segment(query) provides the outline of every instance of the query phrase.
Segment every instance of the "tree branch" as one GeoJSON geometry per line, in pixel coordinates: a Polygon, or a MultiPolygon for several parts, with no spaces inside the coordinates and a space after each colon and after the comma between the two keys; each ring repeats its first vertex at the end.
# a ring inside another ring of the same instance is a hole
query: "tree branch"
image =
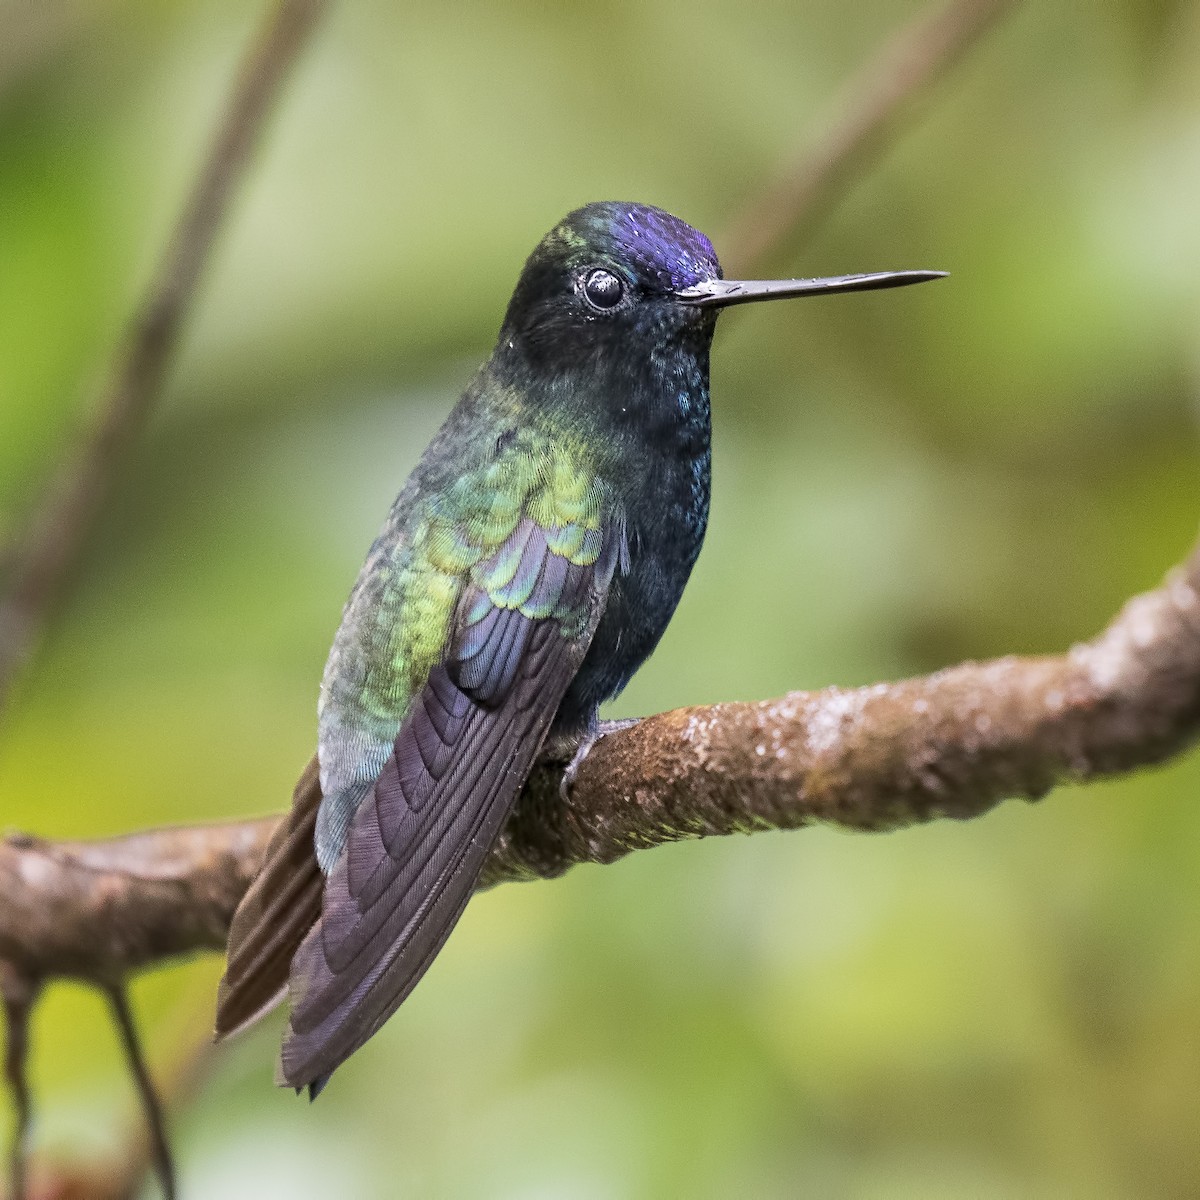
{"type": "Polygon", "coordinates": [[[579,772],[569,806],[557,802],[556,774],[542,770],[488,861],[487,882],[557,875],[578,862],[609,863],[631,851],[687,838],[802,827],[817,822],[868,831],[888,830],[943,817],[971,820],[1007,798],[1039,799],[1059,783],[1091,780],[1162,762],[1200,737],[1200,544],[1159,589],[1132,599],[1102,634],[1062,655],[962,664],[930,676],[860,688],[793,693],[778,700],[680,709],[647,720],[598,744],[579,772]]]}
{"type": "Polygon", "coordinates": [[[325,6],[325,0],[280,0],[243,61],[226,109],[145,296],[114,355],[107,382],[93,404],[93,418],[77,446],[60,465],[22,532],[6,555],[5,586],[0,601],[0,709],[37,646],[46,623],[67,589],[75,564],[119,470],[157,398],[221,224],[283,84],[325,6]]]}
{"type": "Polygon", "coordinates": [[[109,989],[143,966],[198,950],[223,948],[232,913],[252,878],[273,824],[273,820],[214,826],[158,830],[95,842],[50,842],[23,835],[9,835],[0,842],[0,956],[30,979],[74,978],[109,989]]]}
{"type": "MultiPolygon", "coordinates": [[[[1162,762],[1200,737],[1200,546],[1158,589],[1131,600],[1100,636],[1061,655],[963,664],[929,676],[862,688],[796,692],[776,700],[685,708],[654,716],[601,740],[581,768],[566,805],[557,794],[562,764],[542,760],[489,858],[480,886],[558,876],[577,863],[610,863],[630,852],[684,839],[827,824],[858,830],[887,830],[940,818],[969,819],[984,814],[1004,798],[1038,799],[1058,783],[1095,779],[1162,762]]],[[[66,975],[107,985],[130,970],[195,950],[220,949],[236,902],[249,883],[278,817],[253,821],[160,831],[104,841],[65,844],[12,836],[0,843],[0,954],[33,980],[66,975]]]]}

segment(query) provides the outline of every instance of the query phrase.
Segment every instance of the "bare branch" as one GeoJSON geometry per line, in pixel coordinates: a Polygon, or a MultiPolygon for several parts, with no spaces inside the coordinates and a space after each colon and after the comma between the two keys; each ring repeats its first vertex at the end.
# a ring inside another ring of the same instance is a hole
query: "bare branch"
{"type": "Polygon", "coordinates": [[[156,400],[222,221],[289,70],[303,48],[327,0],[280,0],[245,58],[225,112],[147,293],[115,354],[106,384],[94,402],[90,424],[76,448],[61,464],[8,557],[4,594],[0,599],[0,708],[38,643],[47,619],[65,594],[75,563],[122,464],[156,400]]]}
{"type": "Polygon", "coordinates": [[[1038,799],[1058,783],[1099,778],[1163,761],[1200,737],[1200,545],[1160,588],[1131,600],[1103,634],[1063,655],[963,664],[930,676],[858,689],[795,693],[773,701],[686,708],[653,717],[600,743],[581,767],[567,807],[557,801],[557,773],[543,769],[532,782],[488,862],[486,883],[557,875],[577,862],[608,863],[634,850],[687,838],[800,827],[819,822],[862,830],[886,830],[943,817],[967,819],[982,815],[1004,798],[1038,799]]]}
{"type": "Polygon", "coordinates": [[[775,180],[757,188],[718,243],[732,277],[753,277],[768,258],[781,256],[805,239],[851,185],[893,143],[902,127],[915,116],[928,94],[996,22],[1016,6],[1016,0],[953,0],[946,6],[939,0],[896,34],[850,80],[834,102],[824,136],[783,169],[775,180]]]}
{"type": "MultiPolygon", "coordinates": [[[[1004,797],[1038,799],[1058,783],[1095,779],[1163,761],[1200,737],[1200,552],[1199,548],[1158,589],[1131,600],[1102,635],[1061,655],[963,664],[930,676],[863,688],[794,693],[776,700],[679,709],[646,719],[601,741],[580,769],[567,805],[557,795],[562,764],[541,762],[490,857],[481,885],[557,876],[578,862],[609,863],[632,851],[678,840],[823,823],[861,830],[884,830],[943,817],[967,819],[984,814],[1004,797]]],[[[257,821],[160,831],[92,843],[54,843],[19,837],[0,842],[0,954],[34,979],[64,974],[108,984],[132,969],[195,950],[220,948],[236,902],[252,877],[277,817],[257,821]]]]}
{"type": "MultiPolygon", "coordinates": [[[[1061,655],[964,664],[927,677],[857,689],[797,693],[772,701],[682,709],[649,718],[602,740],[583,764],[566,805],[558,796],[561,763],[541,762],[489,859],[481,885],[556,876],[578,862],[609,863],[632,851],[676,840],[824,823],[862,830],[883,830],[942,817],[967,819],[983,814],[1005,797],[1039,798],[1057,783],[1113,775],[1163,761],[1200,737],[1200,545],[1160,588],[1130,601],[1102,635],[1061,655]]],[[[164,1181],[172,1178],[161,1117],[123,1000],[127,973],[193,951],[222,948],[233,911],[252,878],[278,817],[254,821],[157,831],[97,842],[50,842],[16,836],[0,841],[0,974],[8,1023],[7,1082],[18,1103],[12,1174],[20,1197],[29,1106],[24,1069],[27,1020],[39,983],[63,975],[94,982],[110,995],[150,1122],[149,1150],[164,1181]]],[[[106,1177],[97,1165],[88,1177],[89,1195],[131,1196],[147,1156],[137,1143],[119,1173],[106,1177]]],[[[204,1047],[169,1091],[182,1094],[211,1051],[204,1047]]]]}
{"type": "Polygon", "coordinates": [[[232,913],[252,878],[274,820],[161,830],[94,842],[49,842],[21,835],[7,837],[0,842],[0,956],[31,978],[73,977],[111,989],[140,967],[197,950],[223,948],[232,913]]]}

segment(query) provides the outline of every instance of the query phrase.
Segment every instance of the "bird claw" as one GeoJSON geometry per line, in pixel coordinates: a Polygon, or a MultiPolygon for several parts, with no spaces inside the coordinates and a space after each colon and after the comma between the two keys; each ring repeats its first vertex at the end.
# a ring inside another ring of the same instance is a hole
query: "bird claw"
{"type": "Polygon", "coordinates": [[[565,803],[569,803],[571,789],[580,767],[596,743],[609,734],[630,728],[640,723],[643,718],[628,718],[616,720],[597,721],[594,726],[587,730],[576,747],[573,757],[564,770],[560,783],[559,791],[561,800],[565,803]]]}

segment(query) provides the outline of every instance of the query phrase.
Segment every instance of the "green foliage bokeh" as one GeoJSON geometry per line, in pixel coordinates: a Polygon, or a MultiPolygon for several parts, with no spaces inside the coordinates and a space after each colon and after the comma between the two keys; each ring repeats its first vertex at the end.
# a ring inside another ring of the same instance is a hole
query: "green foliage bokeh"
{"type": "MultiPolygon", "coordinates": [[[[867,838],[821,830],[677,846],[478,898],[421,988],[312,1108],[270,1086],[279,1019],[222,1052],[196,1097],[173,1118],[187,1195],[395,1197],[1179,1197],[1200,1191],[1200,763],[1193,754],[1165,770],[999,810],[984,820],[867,838]]],[[[492,338],[524,255],[562,212],[594,198],[659,203],[716,236],[876,45],[918,9],[899,0],[559,6],[433,6],[339,4],[297,72],[221,241],[168,389],[83,562],[80,584],[1,733],[0,825],[71,838],[280,809],[313,745],[316,684],[344,596],[393,494],[492,338]]],[[[1091,633],[1184,553],[1196,530],[1200,359],[1200,4],[1136,0],[1106,7],[1059,0],[1021,10],[965,61],[905,135],[779,275],[928,266],[953,272],[937,286],[730,314],[714,348],[715,480],[710,540],[662,648],[613,710],[617,714],[919,673],[969,657],[1060,650],[1091,633]]],[[[26,40],[0,56],[0,533],[17,525],[62,446],[168,231],[256,15],[231,2],[67,4],[41,25],[18,0],[0,2],[26,40]]],[[[99,999],[60,985],[37,1013],[38,1147],[61,1156],[111,1152],[132,1119],[132,1100],[99,999]]],[[[218,963],[212,958],[148,975],[134,989],[156,1070],[169,1074],[208,1027],[218,963]]]]}

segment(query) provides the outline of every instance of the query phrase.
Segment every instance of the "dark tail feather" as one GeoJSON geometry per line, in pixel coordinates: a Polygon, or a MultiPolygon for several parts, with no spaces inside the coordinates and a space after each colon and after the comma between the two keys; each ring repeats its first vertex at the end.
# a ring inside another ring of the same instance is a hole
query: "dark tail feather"
{"type": "Polygon", "coordinates": [[[218,991],[215,1035],[218,1041],[242,1030],[276,1006],[285,995],[291,960],[297,948],[319,916],[324,879],[315,857],[314,830],[321,795],[317,759],[313,757],[295,786],[292,808],[271,838],[258,874],[234,916],[228,941],[226,970],[218,991]]]}

